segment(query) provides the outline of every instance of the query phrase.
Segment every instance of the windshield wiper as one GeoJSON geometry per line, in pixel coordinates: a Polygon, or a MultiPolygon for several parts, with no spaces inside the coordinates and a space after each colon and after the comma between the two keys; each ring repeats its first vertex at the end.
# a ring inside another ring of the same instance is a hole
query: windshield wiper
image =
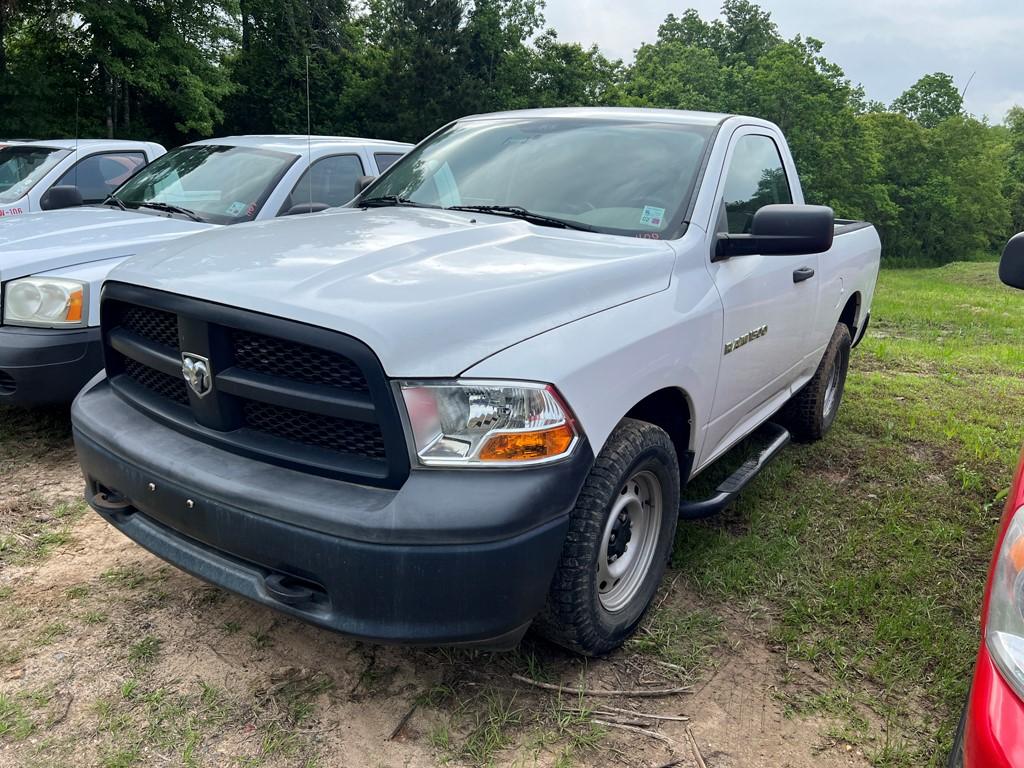
{"type": "Polygon", "coordinates": [[[183,215],[194,221],[201,223],[207,223],[205,219],[189,209],[183,207],[162,202],[145,202],[138,204],[138,207],[143,207],[183,215]]]}
{"type": "Polygon", "coordinates": [[[102,201],[101,205],[107,205],[112,204],[117,206],[120,210],[125,211],[129,210],[125,203],[116,196],[112,194],[102,201]]]}
{"type": "Polygon", "coordinates": [[[533,212],[521,206],[509,205],[471,205],[467,206],[449,206],[444,210],[450,210],[485,213],[508,216],[521,219],[528,222],[547,226],[591,232],[598,231],[586,225],[533,212]]]}
{"type": "Polygon", "coordinates": [[[360,201],[356,206],[360,208],[399,206],[404,206],[428,208],[437,208],[438,206],[429,205],[417,202],[409,198],[396,195],[386,195],[376,197],[366,198],[360,201]]]}

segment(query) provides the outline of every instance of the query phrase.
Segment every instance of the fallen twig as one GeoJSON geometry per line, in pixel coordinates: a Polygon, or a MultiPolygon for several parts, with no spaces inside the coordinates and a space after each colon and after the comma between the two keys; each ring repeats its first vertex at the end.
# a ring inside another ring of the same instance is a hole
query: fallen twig
{"type": "Polygon", "coordinates": [[[662,764],[654,768],[674,768],[677,766],[681,765],[683,761],[680,759],[676,759],[662,764]]]}
{"type": "Polygon", "coordinates": [[[692,688],[688,687],[662,689],[608,690],[586,689],[540,682],[518,674],[513,674],[511,679],[543,689],[568,694],[580,696],[614,696],[644,698],[664,697],[692,692],[692,688]]]}
{"type": "Polygon", "coordinates": [[[411,707],[400,720],[390,734],[387,740],[392,741],[400,734],[407,724],[418,707],[418,702],[414,702],[411,707]]]}
{"type": "Polygon", "coordinates": [[[698,745],[690,727],[686,726],[685,731],[691,750],[699,768],[708,768],[703,758],[698,745]]]}
{"type": "Polygon", "coordinates": [[[588,713],[599,716],[611,714],[625,714],[640,718],[652,720],[684,722],[690,721],[688,716],[679,716],[663,715],[641,712],[623,708],[614,707],[610,705],[602,704],[600,708],[588,710],[589,709],[575,709],[574,711],[584,714],[588,713]]]}
{"type": "Polygon", "coordinates": [[[591,722],[606,727],[613,728],[643,735],[652,738],[670,745],[674,744],[673,740],[661,734],[649,729],[635,726],[616,723],[599,719],[595,719],[591,722]]]}

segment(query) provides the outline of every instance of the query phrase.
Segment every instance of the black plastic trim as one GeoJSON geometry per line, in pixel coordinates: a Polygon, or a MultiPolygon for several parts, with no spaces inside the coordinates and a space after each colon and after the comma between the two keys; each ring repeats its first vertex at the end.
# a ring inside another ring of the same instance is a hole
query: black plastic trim
{"type": "Polygon", "coordinates": [[[148,355],[154,367],[172,375],[182,375],[178,358],[172,373],[168,356],[158,346],[117,328],[116,302],[147,307],[177,314],[183,351],[209,358],[213,366],[214,393],[202,398],[189,391],[192,408],[171,407],[165,398],[138,395],[140,388],[124,376],[118,356],[107,355],[106,368],[113,389],[131,405],[176,430],[237,453],[295,469],[391,488],[401,487],[410,472],[407,442],[397,404],[380,361],[365,344],[347,335],[293,321],[151,289],[107,281],[101,297],[101,321],[105,344],[136,360],[136,353],[148,355]],[[231,359],[227,329],[237,329],[318,348],[347,357],[361,370],[370,391],[365,402],[358,393],[328,399],[318,387],[287,380],[290,394],[270,376],[260,378],[229,365],[218,371],[219,362],[231,359]],[[379,460],[303,445],[247,430],[241,416],[241,397],[326,415],[328,407],[337,407],[329,415],[379,424],[387,460],[379,460]],[[220,389],[221,375],[228,386],[220,389]]]}

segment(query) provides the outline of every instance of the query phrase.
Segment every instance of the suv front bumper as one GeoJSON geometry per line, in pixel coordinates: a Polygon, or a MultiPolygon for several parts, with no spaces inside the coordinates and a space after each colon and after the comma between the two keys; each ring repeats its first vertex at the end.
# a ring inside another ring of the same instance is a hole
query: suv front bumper
{"type": "Polygon", "coordinates": [[[523,470],[414,470],[399,491],[362,486],[262,463],[192,439],[148,417],[120,399],[103,379],[82,391],[72,410],[76,448],[87,480],[87,495],[97,512],[127,536],[165,560],[209,582],[306,621],[344,633],[378,641],[440,645],[467,644],[498,648],[513,647],[543,606],[562,548],[570,512],[594,458],[585,440],[567,461],[523,470]],[[116,504],[104,502],[113,491],[116,504]]]}
{"type": "Polygon", "coordinates": [[[0,405],[14,405],[19,406],[70,403],[79,391],[103,366],[102,351],[99,328],[64,330],[0,326],[0,405]]]}

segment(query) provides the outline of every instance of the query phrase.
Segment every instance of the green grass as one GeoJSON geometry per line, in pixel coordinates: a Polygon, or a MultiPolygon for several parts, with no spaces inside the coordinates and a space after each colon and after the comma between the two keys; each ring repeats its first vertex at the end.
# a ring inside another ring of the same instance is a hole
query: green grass
{"type": "MultiPolygon", "coordinates": [[[[743,599],[767,603],[773,616],[771,639],[790,656],[812,662],[837,683],[830,700],[860,700],[888,727],[885,737],[866,728],[853,728],[876,766],[942,765],[969,682],[979,638],[978,615],[997,521],[1024,433],[1024,296],[998,284],[993,263],[970,263],[925,270],[884,271],[879,280],[869,336],[855,352],[842,410],[833,430],[822,443],[788,449],[740,499],[736,509],[717,521],[681,526],[673,563],[702,594],[727,600],[743,599]]],[[[829,715],[838,713],[820,700],[803,703],[829,715]]]]}

